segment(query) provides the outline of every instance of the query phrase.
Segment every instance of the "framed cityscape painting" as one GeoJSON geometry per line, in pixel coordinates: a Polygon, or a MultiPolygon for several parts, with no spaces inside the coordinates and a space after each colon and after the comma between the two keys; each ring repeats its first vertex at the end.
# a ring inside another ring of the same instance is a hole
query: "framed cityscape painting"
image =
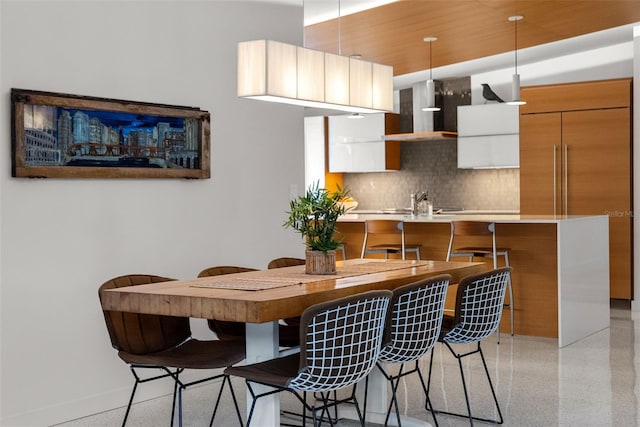
{"type": "Polygon", "coordinates": [[[36,178],[186,178],[197,179],[210,178],[210,114],[197,108],[165,105],[18,89],[11,89],[12,111],[12,176],[36,178]]]}

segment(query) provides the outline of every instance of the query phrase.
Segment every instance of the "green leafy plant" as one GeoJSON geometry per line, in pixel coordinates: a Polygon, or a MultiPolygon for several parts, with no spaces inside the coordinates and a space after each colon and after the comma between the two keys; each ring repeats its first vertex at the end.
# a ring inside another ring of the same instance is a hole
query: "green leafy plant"
{"type": "Polygon", "coordinates": [[[336,226],[339,216],[345,213],[345,208],[341,202],[347,195],[348,191],[338,186],[336,191],[332,192],[323,188],[319,188],[319,183],[317,182],[307,189],[305,195],[291,201],[288,220],[284,224],[284,228],[292,228],[300,233],[305,240],[305,244],[309,249],[321,251],[325,253],[330,250],[334,250],[342,244],[342,238],[335,238],[336,226]]]}

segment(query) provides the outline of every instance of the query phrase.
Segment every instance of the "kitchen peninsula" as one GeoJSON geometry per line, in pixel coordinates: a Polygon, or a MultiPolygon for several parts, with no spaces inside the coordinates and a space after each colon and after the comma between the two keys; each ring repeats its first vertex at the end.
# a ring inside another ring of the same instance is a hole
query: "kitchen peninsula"
{"type": "MultiPolygon", "coordinates": [[[[557,338],[559,347],[563,347],[609,326],[609,221],[607,215],[583,216],[501,215],[463,214],[423,216],[349,213],[340,217],[338,229],[344,240],[348,258],[359,257],[364,235],[364,221],[368,219],[400,219],[405,221],[406,242],[422,244],[421,259],[445,260],[450,234],[450,223],[454,220],[492,221],[496,223],[497,246],[510,248],[510,263],[513,268],[512,277],[514,297],[515,334],[557,338]]],[[[502,331],[509,331],[509,317],[504,315],[501,327],[502,331]]],[[[472,243],[471,237],[467,242],[461,240],[461,244],[472,243]]]]}

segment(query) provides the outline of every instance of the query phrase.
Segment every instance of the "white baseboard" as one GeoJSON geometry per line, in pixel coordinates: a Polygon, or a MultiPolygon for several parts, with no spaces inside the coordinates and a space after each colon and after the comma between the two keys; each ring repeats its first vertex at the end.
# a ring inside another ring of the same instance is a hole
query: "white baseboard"
{"type": "MultiPolygon", "coordinates": [[[[103,394],[88,396],[61,404],[42,408],[1,419],[0,424],[4,427],[47,427],[104,412],[124,407],[127,405],[134,382],[133,376],[128,386],[116,389],[103,394]]],[[[173,392],[173,384],[170,378],[139,385],[135,397],[134,404],[140,402],[168,395],[173,392]]],[[[214,375],[220,371],[188,371],[180,376],[186,381],[191,381],[209,375],[214,375]]]]}

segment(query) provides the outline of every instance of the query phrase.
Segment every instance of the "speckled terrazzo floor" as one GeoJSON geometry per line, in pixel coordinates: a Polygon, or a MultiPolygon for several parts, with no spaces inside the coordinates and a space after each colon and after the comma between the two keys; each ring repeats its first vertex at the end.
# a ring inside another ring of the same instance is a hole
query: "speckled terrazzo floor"
{"type": "MultiPolygon", "coordinates": [[[[640,367],[640,358],[636,358],[635,349],[640,346],[640,325],[635,331],[640,314],[632,313],[627,307],[614,305],[611,312],[611,327],[562,349],[558,349],[556,340],[522,336],[511,337],[507,334],[502,334],[501,344],[497,345],[494,336],[484,341],[483,347],[505,419],[505,426],[640,426],[638,410],[640,398],[640,381],[635,369],[640,367]]],[[[435,408],[457,411],[465,410],[457,363],[444,346],[436,345],[431,395],[435,408]]],[[[184,426],[205,426],[209,424],[211,407],[218,385],[210,384],[186,390],[184,397],[184,426]]],[[[489,393],[479,357],[473,356],[463,360],[472,395],[472,409],[477,415],[494,417],[489,393]]],[[[171,396],[167,396],[134,404],[127,426],[152,427],[168,424],[171,407],[171,396]]],[[[424,399],[417,378],[413,376],[401,383],[399,393],[401,411],[406,415],[430,422],[432,418],[424,409],[424,399]]],[[[60,427],[108,427],[121,425],[124,408],[114,410],[58,425],[60,427]]],[[[230,402],[225,395],[224,406],[215,424],[226,427],[239,425],[230,402]]],[[[439,426],[464,426],[470,424],[466,420],[450,416],[438,415],[439,426]]],[[[298,409],[295,400],[285,393],[282,398],[282,409],[298,409]]],[[[241,405],[246,405],[242,381],[236,379],[233,384],[239,392],[241,405]]],[[[428,374],[428,357],[421,361],[423,373],[428,374]]],[[[342,427],[357,425],[350,422],[341,422],[342,427]]]]}

